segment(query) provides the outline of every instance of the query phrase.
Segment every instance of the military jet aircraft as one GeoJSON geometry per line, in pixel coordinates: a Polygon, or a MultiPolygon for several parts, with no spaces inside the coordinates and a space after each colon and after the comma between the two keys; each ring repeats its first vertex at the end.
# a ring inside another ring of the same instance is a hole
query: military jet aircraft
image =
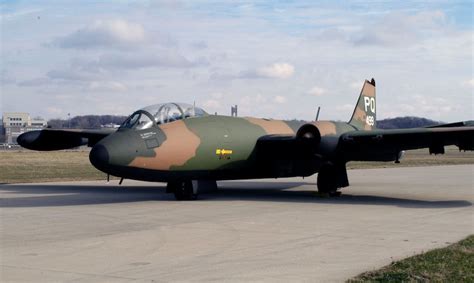
{"type": "Polygon", "coordinates": [[[474,150],[474,124],[470,122],[461,122],[425,128],[386,130],[376,129],[376,111],[375,80],[364,83],[354,111],[349,122],[317,121],[307,123],[247,117],[233,117],[208,114],[200,108],[180,103],[169,103],[150,106],[134,112],[116,131],[101,130],[48,129],[24,133],[17,139],[20,145],[31,150],[56,150],[72,148],[87,144],[91,148],[90,161],[98,169],[108,174],[122,178],[149,181],[167,182],[167,192],[174,193],[177,200],[194,200],[200,192],[216,188],[216,180],[272,178],[307,176],[318,173],[317,182],[318,192],[328,195],[339,195],[338,189],[349,186],[346,168],[347,161],[399,161],[404,150],[429,148],[430,154],[443,154],[445,145],[456,145],[461,150],[474,150]]]}

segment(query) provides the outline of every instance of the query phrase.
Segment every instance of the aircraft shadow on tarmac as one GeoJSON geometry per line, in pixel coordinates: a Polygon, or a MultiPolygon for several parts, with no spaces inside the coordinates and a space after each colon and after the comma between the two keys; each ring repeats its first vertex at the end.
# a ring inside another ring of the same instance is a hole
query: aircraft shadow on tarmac
{"type": "MultiPolygon", "coordinates": [[[[388,195],[361,195],[351,194],[350,189],[344,190],[342,196],[335,198],[321,198],[314,192],[307,190],[298,190],[297,188],[303,185],[317,186],[313,183],[299,182],[258,182],[254,183],[232,182],[222,183],[218,192],[199,195],[200,201],[240,201],[295,202],[308,203],[366,205],[384,205],[411,208],[451,208],[472,206],[471,202],[464,200],[441,200],[435,201],[392,197],[388,195]]],[[[175,201],[173,194],[166,194],[164,186],[152,187],[104,185],[100,186],[62,185],[38,184],[40,185],[23,184],[25,185],[0,185],[0,192],[3,196],[0,200],[0,207],[40,207],[85,205],[140,202],[147,201],[175,201]],[[8,197],[9,194],[26,194],[34,196],[20,196],[8,197]]]]}

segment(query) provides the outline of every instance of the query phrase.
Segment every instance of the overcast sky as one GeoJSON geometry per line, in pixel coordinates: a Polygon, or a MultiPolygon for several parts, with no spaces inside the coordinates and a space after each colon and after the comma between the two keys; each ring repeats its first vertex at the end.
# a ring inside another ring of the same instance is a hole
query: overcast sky
{"type": "Polygon", "coordinates": [[[318,106],[322,106],[321,119],[349,120],[364,79],[375,78],[377,83],[377,113],[379,119],[398,116],[420,116],[448,122],[473,119],[473,7],[470,1],[397,1],[390,3],[379,1],[320,1],[38,1],[1,1],[1,56],[0,61],[1,87],[0,112],[22,111],[46,118],[51,118],[90,114],[128,114],[147,105],[171,101],[195,103],[211,113],[230,114],[230,105],[239,104],[239,115],[292,119],[313,119],[318,106]]]}

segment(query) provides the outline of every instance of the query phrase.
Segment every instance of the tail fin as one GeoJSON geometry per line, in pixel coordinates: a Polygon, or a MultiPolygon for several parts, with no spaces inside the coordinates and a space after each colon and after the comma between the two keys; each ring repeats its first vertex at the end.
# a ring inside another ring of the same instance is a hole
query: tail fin
{"type": "Polygon", "coordinates": [[[375,81],[373,78],[370,82],[366,80],[363,86],[356,106],[352,116],[348,123],[360,130],[372,130],[376,128],[376,102],[375,81]]]}

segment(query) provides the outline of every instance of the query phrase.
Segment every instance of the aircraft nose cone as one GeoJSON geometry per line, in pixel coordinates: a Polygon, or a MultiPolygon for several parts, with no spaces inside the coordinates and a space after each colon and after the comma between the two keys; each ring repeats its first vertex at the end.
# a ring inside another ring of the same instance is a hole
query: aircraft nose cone
{"type": "Polygon", "coordinates": [[[91,162],[93,166],[102,171],[107,171],[105,170],[109,164],[109,153],[106,147],[103,145],[99,143],[94,146],[91,151],[89,156],[90,162],[91,162]]]}

